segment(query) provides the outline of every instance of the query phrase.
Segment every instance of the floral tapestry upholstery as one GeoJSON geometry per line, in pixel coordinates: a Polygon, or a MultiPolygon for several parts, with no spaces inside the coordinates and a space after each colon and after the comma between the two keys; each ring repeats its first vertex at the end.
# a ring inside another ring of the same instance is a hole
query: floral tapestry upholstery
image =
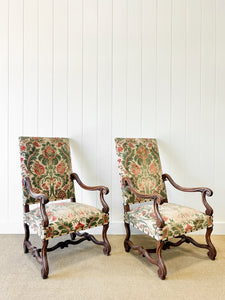
{"type": "MultiPolygon", "coordinates": [[[[158,148],[156,139],[132,138],[115,138],[116,145],[116,149],[118,157],[119,171],[121,179],[124,177],[129,177],[132,181],[134,188],[139,192],[143,194],[152,194],[156,193],[160,194],[163,198],[167,198],[165,185],[162,179],[162,174],[161,165],[160,161],[158,148]]],[[[130,204],[138,202],[146,201],[146,199],[141,199],[136,197],[130,190],[129,186],[122,186],[122,192],[124,204],[130,204]]]]}
{"type": "Polygon", "coordinates": [[[155,216],[152,203],[149,204],[138,207],[126,213],[125,214],[125,222],[131,224],[136,228],[140,230],[159,241],[164,241],[172,237],[176,237],[184,234],[202,229],[213,226],[213,221],[212,217],[192,208],[187,207],[172,203],[165,203],[159,206],[159,211],[166,225],[162,228],[158,228],[156,225],[156,216],[155,216]]]}
{"type": "Polygon", "coordinates": [[[68,234],[77,231],[84,230],[89,228],[98,226],[108,224],[109,220],[109,216],[98,209],[94,207],[87,205],[79,203],[71,202],[53,202],[46,204],[46,211],[49,221],[49,227],[42,227],[42,219],[41,215],[40,208],[33,209],[33,210],[27,213],[24,213],[24,222],[31,226],[31,228],[35,230],[41,238],[47,240],[59,236],[68,234]]]}
{"type": "MultiPolygon", "coordinates": [[[[74,188],[72,180],[69,178],[72,172],[70,152],[69,139],[65,138],[28,137],[19,137],[20,147],[20,156],[22,173],[22,177],[30,177],[32,188],[34,193],[42,193],[49,197],[49,201],[52,201],[62,199],[69,199],[74,197],[74,188]]],[[[30,204],[40,202],[32,198],[28,193],[25,187],[23,185],[23,198],[24,204],[30,204]]]]}

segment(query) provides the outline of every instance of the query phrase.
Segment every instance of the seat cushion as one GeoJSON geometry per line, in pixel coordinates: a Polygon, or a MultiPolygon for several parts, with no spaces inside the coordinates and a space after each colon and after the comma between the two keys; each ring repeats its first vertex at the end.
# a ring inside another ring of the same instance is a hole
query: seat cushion
{"type": "Polygon", "coordinates": [[[159,206],[159,211],[166,225],[162,228],[158,228],[156,225],[156,217],[154,213],[153,207],[153,203],[151,203],[146,205],[140,206],[126,213],[125,214],[125,222],[129,223],[140,230],[149,235],[157,240],[162,241],[166,240],[171,237],[176,237],[186,233],[213,226],[213,221],[211,217],[199,211],[189,207],[187,207],[172,203],[165,203],[159,206]]]}
{"type": "Polygon", "coordinates": [[[79,203],[69,202],[64,202],[60,203],[56,202],[51,202],[46,205],[46,212],[48,216],[49,220],[49,227],[43,227],[41,223],[42,219],[41,215],[40,208],[36,208],[29,212],[24,214],[24,222],[31,226],[41,237],[43,239],[48,239],[59,236],[71,233],[75,231],[78,231],[89,228],[106,224],[109,222],[108,214],[103,213],[102,211],[94,207],[87,205],[79,203]]]}

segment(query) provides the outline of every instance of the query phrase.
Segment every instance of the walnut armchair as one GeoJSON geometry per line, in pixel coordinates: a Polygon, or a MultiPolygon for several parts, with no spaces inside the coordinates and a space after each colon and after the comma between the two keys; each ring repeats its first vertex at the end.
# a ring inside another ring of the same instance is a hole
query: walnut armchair
{"type": "Polygon", "coordinates": [[[149,262],[158,266],[158,276],[162,279],[166,279],[167,270],[163,260],[161,252],[173,246],[178,246],[185,242],[190,243],[198,247],[207,249],[209,258],[214,261],[216,254],[216,250],[212,243],[210,238],[213,228],[213,210],[206,200],[206,196],[212,196],[213,192],[207,188],[185,188],[177,185],[171,177],[167,174],[162,174],[159,153],[156,139],[115,138],[118,159],[124,205],[124,221],[126,232],[126,236],[124,242],[125,251],[128,252],[132,249],[136,250],[141,254],[147,258],[149,262]],[[181,191],[188,192],[200,192],[202,197],[202,201],[205,208],[205,213],[199,211],[195,209],[173,203],[168,203],[165,182],[168,180],[172,186],[181,191]],[[142,231],[153,238],[157,241],[157,245],[155,249],[145,249],[141,246],[134,245],[130,239],[130,225],[142,231]],[[200,244],[185,234],[195,231],[206,228],[206,244],[200,244]],[[153,202],[131,209],[130,205],[141,202],[153,202]],[[169,238],[179,238],[179,241],[175,243],[170,241],[169,238]],[[156,252],[156,260],[151,255],[152,252],[156,252]]]}
{"type": "Polygon", "coordinates": [[[99,245],[103,246],[103,251],[105,255],[110,255],[111,247],[107,238],[107,232],[109,224],[109,208],[104,199],[104,195],[108,194],[109,191],[107,187],[101,186],[90,187],[82,183],[78,175],[72,172],[69,142],[68,138],[20,137],[20,155],[22,175],[24,215],[24,220],[25,236],[23,244],[25,254],[30,251],[42,267],[41,274],[43,279],[48,278],[49,269],[47,257],[47,253],[60,247],[62,249],[70,244],[75,245],[87,240],[99,245]],[[85,190],[100,192],[100,201],[103,208],[100,210],[94,207],[76,202],[73,181],[75,181],[85,190]],[[85,232],[81,233],[79,231],[91,228],[97,226],[103,226],[102,235],[103,241],[99,241],[92,235],[85,232]],[[42,248],[37,248],[30,243],[29,239],[30,235],[29,226],[42,238],[42,248]],[[52,247],[48,247],[48,240],[54,238],[68,234],[70,235],[70,240],[62,241],[52,247]],[[30,205],[39,203],[39,208],[34,208],[30,210],[30,205]],[[65,200],[70,198],[70,202],[66,201],[60,202],[56,200],[65,200]],[[76,236],[81,237],[76,240],[76,236]]]}

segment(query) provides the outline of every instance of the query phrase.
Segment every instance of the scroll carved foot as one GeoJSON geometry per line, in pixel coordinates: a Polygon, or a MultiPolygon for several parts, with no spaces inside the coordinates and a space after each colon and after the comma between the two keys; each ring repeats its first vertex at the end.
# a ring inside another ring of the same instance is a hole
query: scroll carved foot
{"type": "Polygon", "coordinates": [[[164,246],[164,242],[161,242],[157,241],[157,247],[156,251],[157,257],[157,264],[159,268],[158,271],[158,275],[160,279],[164,280],[166,278],[167,270],[161,255],[161,251],[164,246]]]}
{"type": "Polygon", "coordinates": [[[208,256],[211,260],[215,260],[215,258],[217,254],[217,252],[214,246],[211,241],[211,238],[210,238],[213,228],[214,227],[209,227],[211,228],[207,228],[206,235],[206,240],[208,247],[209,250],[207,254],[208,254],[208,256]]]}
{"type": "Polygon", "coordinates": [[[48,240],[42,240],[42,251],[41,249],[42,255],[42,264],[41,275],[43,279],[49,278],[48,277],[49,269],[47,257],[47,252],[48,240]]]}
{"type": "Polygon", "coordinates": [[[107,232],[109,225],[110,224],[105,224],[107,225],[103,225],[103,230],[102,235],[104,244],[103,253],[108,256],[109,256],[111,251],[111,247],[107,237],[107,232]]]}
{"type": "Polygon", "coordinates": [[[130,225],[128,223],[124,222],[126,232],[126,236],[124,242],[124,247],[126,252],[129,252],[131,248],[129,244],[128,244],[130,237],[130,225]]]}

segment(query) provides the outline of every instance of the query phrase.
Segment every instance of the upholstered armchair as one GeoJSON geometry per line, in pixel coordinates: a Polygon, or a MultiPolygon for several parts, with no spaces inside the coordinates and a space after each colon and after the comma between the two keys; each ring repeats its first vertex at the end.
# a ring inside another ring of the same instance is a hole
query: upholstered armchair
{"type": "Polygon", "coordinates": [[[111,250],[107,237],[107,231],[109,224],[109,208],[104,199],[104,195],[108,194],[109,191],[107,187],[101,186],[90,187],[82,183],[78,175],[72,172],[69,139],[65,138],[25,137],[20,137],[20,155],[22,175],[24,218],[25,237],[23,244],[25,253],[31,252],[38,262],[42,266],[41,273],[43,279],[48,278],[49,269],[47,257],[47,252],[60,248],[68,247],[69,244],[78,244],[86,240],[94,242],[95,244],[103,246],[103,251],[105,255],[109,255],[111,250]],[[100,201],[103,208],[100,210],[94,207],[76,202],[73,181],[76,181],[83,189],[91,191],[99,191],[100,195],[100,201]],[[97,226],[103,226],[102,235],[103,241],[98,241],[94,236],[87,233],[80,233],[80,231],[97,226]],[[39,249],[32,245],[28,238],[30,237],[29,226],[39,235],[42,240],[42,248],[39,249]],[[71,239],[65,241],[61,241],[52,247],[48,247],[48,242],[50,239],[69,234],[71,239]],[[30,205],[39,203],[39,207],[30,209],[30,205]],[[70,199],[70,202],[66,201],[61,202],[57,201],[66,199],[70,199]],[[75,241],[76,236],[81,237],[75,241]]]}
{"type": "Polygon", "coordinates": [[[177,185],[171,177],[167,174],[162,174],[159,153],[156,139],[130,138],[115,138],[118,159],[124,205],[124,221],[126,232],[126,236],[124,242],[125,251],[129,252],[131,248],[138,251],[141,254],[146,257],[149,262],[158,266],[158,274],[161,279],[165,279],[167,272],[161,253],[172,246],[178,246],[185,242],[190,243],[198,247],[207,249],[209,258],[214,260],[216,256],[216,250],[212,243],[210,238],[213,228],[213,210],[206,200],[206,196],[212,196],[213,192],[209,189],[204,187],[200,188],[185,188],[177,185]],[[202,202],[205,207],[205,212],[201,212],[195,209],[174,203],[168,203],[165,182],[167,179],[172,186],[181,191],[188,192],[197,192],[201,193],[202,202]],[[134,245],[130,239],[130,225],[138,229],[153,238],[157,241],[156,249],[145,249],[141,246],[134,245]],[[185,234],[206,228],[206,244],[200,244],[185,234]],[[135,208],[131,209],[131,205],[140,202],[149,202],[146,204],[142,204],[135,208]],[[180,238],[176,243],[169,240],[172,238],[180,238]],[[151,255],[152,252],[156,252],[156,260],[151,255]]]}

